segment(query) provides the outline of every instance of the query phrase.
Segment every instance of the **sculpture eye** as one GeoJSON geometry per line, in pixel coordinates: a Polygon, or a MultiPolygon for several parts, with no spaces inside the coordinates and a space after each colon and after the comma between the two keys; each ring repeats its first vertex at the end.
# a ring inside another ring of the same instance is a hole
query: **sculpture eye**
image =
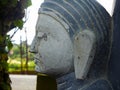
{"type": "Polygon", "coordinates": [[[47,40],[47,35],[48,34],[44,33],[43,37],[46,42],[47,40]]]}
{"type": "Polygon", "coordinates": [[[47,34],[42,32],[38,32],[37,36],[39,40],[40,39],[45,39],[43,40],[47,41],[47,34]]]}
{"type": "Polygon", "coordinates": [[[40,32],[39,32],[37,33],[37,37],[41,39],[42,37],[43,39],[44,33],[40,32]]]}

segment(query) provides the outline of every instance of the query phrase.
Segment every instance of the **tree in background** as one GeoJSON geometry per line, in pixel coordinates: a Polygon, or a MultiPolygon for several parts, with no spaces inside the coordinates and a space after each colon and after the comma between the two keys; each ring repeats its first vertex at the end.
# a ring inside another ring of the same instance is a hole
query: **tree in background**
{"type": "Polygon", "coordinates": [[[30,45],[27,45],[26,41],[23,41],[19,44],[13,44],[13,47],[10,51],[8,56],[9,58],[8,62],[9,66],[9,71],[8,69],[9,73],[14,73],[29,74],[34,74],[34,70],[35,66],[33,65],[35,65],[33,59],[34,56],[32,52],[31,54],[29,51],[30,47],[30,45]],[[27,46],[27,51],[26,48],[26,44],[27,46]]]}
{"type": "Polygon", "coordinates": [[[0,90],[11,90],[11,87],[10,82],[11,82],[9,78],[8,70],[8,66],[7,62],[8,58],[8,52],[6,50],[7,48],[9,52],[10,48],[11,49],[13,45],[12,44],[10,39],[11,39],[9,35],[7,35],[7,31],[8,32],[12,29],[16,27],[20,28],[21,29],[22,29],[24,22],[22,18],[24,17],[25,13],[25,9],[29,6],[31,5],[31,1],[29,0],[0,0],[0,90]]]}

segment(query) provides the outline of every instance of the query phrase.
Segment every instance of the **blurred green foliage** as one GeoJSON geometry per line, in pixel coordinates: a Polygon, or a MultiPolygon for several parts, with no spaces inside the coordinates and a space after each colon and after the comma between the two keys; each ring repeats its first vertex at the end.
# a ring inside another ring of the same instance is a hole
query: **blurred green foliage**
{"type": "MultiPolygon", "coordinates": [[[[21,57],[20,53],[21,55],[20,50],[20,45],[16,44],[15,43],[13,47],[11,50],[10,49],[8,62],[9,66],[8,64],[9,68],[9,72],[10,72],[20,71],[21,73],[21,65],[22,67],[22,71],[26,71],[26,47],[25,43],[23,43],[22,48],[22,60],[21,57]]],[[[34,71],[35,65],[33,60],[33,56],[34,57],[32,53],[28,52],[28,64],[27,62],[28,67],[28,71],[34,71]]],[[[31,46],[28,46],[28,50],[30,47],[31,46]]]]}
{"type": "MultiPolygon", "coordinates": [[[[17,71],[18,73],[18,71],[21,72],[21,63],[20,58],[12,59],[9,58],[8,63],[9,63],[8,67],[9,65],[9,70],[8,70],[10,73],[15,72],[17,71]]],[[[34,70],[35,66],[34,61],[33,60],[29,60],[28,65],[28,72],[31,71],[36,71],[34,70]]],[[[26,71],[25,59],[24,58],[23,63],[22,70],[25,71],[26,71]]]]}
{"type": "MultiPolygon", "coordinates": [[[[12,49],[11,49],[9,53],[9,57],[12,59],[20,58],[20,45],[18,44],[14,44],[12,49]]],[[[26,53],[26,45],[25,41],[21,42],[23,43],[22,48],[22,55],[24,59],[26,55],[25,51],[26,53]]],[[[29,60],[33,60],[34,55],[31,53],[29,51],[30,46],[28,46],[28,54],[29,60]]]]}

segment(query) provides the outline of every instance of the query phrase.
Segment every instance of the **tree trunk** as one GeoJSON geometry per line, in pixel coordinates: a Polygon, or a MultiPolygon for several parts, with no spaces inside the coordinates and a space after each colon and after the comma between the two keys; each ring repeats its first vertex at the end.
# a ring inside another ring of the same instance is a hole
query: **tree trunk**
{"type": "Polygon", "coordinates": [[[7,62],[8,58],[8,54],[6,50],[6,35],[8,30],[6,30],[10,28],[8,27],[6,27],[4,21],[0,21],[0,90],[11,90],[11,87],[10,82],[11,82],[9,77],[8,70],[8,63],[7,62]]]}

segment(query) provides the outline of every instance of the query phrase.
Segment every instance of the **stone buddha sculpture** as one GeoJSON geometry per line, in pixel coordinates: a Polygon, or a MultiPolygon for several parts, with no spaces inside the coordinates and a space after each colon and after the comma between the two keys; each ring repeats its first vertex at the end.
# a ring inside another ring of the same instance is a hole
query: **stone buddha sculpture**
{"type": "Polygon", "coordinates": [[[111,85],[108,80],[107,77],[107,66],[109,58],[111,45],[112,36],[111,23],[111,18],[110,16],[104,8],[95,0],[45,0],[44,2],[39,10],[39,14],[36,26],[36,34],[32,43],[30,51],[35,54],[34,59],[36,66],[36,71],[41,73],[46,74],[55,78],[57,82],[58,90],[112,90],[111,85]]]}

